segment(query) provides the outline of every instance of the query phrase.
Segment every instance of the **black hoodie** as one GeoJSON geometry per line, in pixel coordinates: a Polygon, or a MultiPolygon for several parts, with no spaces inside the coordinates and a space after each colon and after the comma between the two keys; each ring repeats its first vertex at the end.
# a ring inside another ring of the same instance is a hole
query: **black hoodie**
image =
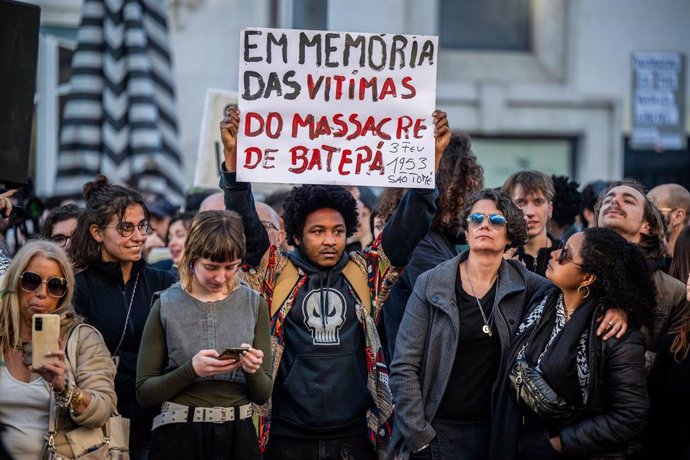
{"type": "Polygon", "coordinates": [[[367,385],[364,332],[355,312],[357,301],[342,272],[349,259],[346,253],[333,268],[325,269],[314,266],[297,248],[289,256],[291,261],[307,275],[304,285],[298,291],[293,305],[283,325],[285,331],[286,345],[274,386],[272,434],[289,436],[327,438],[366,434],[365,413],[373,404],[367,385]]]}

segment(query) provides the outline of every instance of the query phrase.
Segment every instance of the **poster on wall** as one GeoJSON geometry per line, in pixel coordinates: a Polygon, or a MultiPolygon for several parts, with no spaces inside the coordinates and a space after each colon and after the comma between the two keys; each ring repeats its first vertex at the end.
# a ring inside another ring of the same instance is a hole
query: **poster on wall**
{"type": "Polygon", "coordinates": [[[238,98],[241,120],[238,136],[237,178],[244,182],[331,184],[434,188],[434,130],[432,113],[435,109],[438,39],[433,36],[355,33],[326,31],[249,28],[241,30],[238,98]]]}
{"type": "Polygon", "coordinates": [[[660,52],[646,51],[632,53],[633,92],[632,99],[632,126],[631,147],[635,149],[674,150],[684,150],[686,146],[685,119],[685,56],[679,52],[660,52]]]}

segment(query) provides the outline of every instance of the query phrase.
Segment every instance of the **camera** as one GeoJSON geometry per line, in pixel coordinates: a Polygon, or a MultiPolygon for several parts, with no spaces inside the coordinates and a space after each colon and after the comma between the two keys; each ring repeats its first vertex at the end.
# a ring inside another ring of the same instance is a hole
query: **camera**
{"type": "Polygon", "coordinates": [[[38,316],[35,320],[35,330],[38,331],[42,331],[43,329],[43,318],[39,317],[38,316]]]}

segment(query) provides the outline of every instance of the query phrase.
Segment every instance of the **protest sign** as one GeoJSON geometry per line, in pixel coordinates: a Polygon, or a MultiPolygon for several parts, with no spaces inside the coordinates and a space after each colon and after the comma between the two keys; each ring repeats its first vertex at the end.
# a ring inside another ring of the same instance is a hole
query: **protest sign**
{"type": "Polygon", "coordinates": [[[216,189],[218,186],[220,163],[224,160],[219,125],[225,114],[225,107],[229,105],[237,105],[237,92],[211,88],[207,90],[204,107],[199,140],[195,173],[193,185],[196,187],[216,189]]]}
{"type": "Polygon", "coordinates": [[[238,138],[237,172],[239,181],[250,182],[334,184],[434,188],[434,130],[432,114],[435,108],[437,37],[423,36],[252,28],[242,30],[239,72],[239,105],[241,116],[238,138]]]}

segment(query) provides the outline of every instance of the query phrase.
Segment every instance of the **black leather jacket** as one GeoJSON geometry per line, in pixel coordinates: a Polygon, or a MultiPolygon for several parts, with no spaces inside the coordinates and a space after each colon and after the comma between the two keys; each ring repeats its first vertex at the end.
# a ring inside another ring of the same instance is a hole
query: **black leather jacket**
{"type": "MultiPolygon", "coordinates": [[[[596,336],[597,319],[604,311],[600,305],[592,316],[589,337],[590,396],[586,406],[578,410],[569,422],[557,428],[564,451],[569,457],[592,459],[606,453],[608,458],[616,458],[616,453],[624,453],[626,444],[641,435],[644,429],[649,406],[644,354],[645,345],[642,333],[636,329],[631,329],[620,339],[612,338],[605,342],[596,336]]],[[[500,371],[494,399],[491,459],[509,460],[517,458],[518,439],[521,427],[521,416],[515,394],[508,382],[508,374],[514,363],[517,352],[524,341],[518,337],[507,351],[500,371]]],[[[528,312],[538,305],[542,296],[532,301],[528,312]]]]}

